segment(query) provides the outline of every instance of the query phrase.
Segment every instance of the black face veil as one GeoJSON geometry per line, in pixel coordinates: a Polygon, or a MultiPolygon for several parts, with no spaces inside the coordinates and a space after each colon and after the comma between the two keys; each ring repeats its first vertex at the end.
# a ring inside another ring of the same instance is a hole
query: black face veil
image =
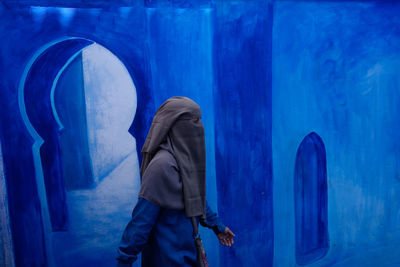
{"type": "Polygon", "coordinates": [[[195,102],[188,98],[184,97],[172,97],[163,103],[157,111],[154,118],[149,132],[142,150],[143,159],[140,170],[142,177],[142,187],[146,176],[146,170],[154,156],[159,149],[161,144],[165,143],[167,139],[172,148],[173,154],[177,162],[182,185],[184,207],[187,217],[205,216],[205,201],[206,197],[205,182],[205,145],[204,128],[201,119],[201,112],[200,108],[195,102]]]}

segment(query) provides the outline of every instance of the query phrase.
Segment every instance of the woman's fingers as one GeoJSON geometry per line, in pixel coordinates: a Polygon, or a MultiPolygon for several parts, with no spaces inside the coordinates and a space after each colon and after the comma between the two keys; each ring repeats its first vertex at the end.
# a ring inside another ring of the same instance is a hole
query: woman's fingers
{"type": "Polygon", "coordinates": [[[226,227],[224,232],[219,234],[218,237],[221,244],[226,246],[230,247],[234,244],[234,240],[235,234],[227,227],[226,227]]]}
{"type": "Polygon", "coordinates": [[[228,227],[227,230],[228,234],[229,234],[234,237],[235,235],[228,227]]]}
{"type": "Polygon", "coordinates": [[[225,239],[222,239],[220,240],[222,245],[228,246],[228,245],[225,239]]]}
{"type": "Polygon", "coordinates": [[[229,245],[229,241],[228,238],[227,240],[225,236],[221,236],[221,238],[219,240],[221,244],[227,246],[231,246],[229,245]]]}

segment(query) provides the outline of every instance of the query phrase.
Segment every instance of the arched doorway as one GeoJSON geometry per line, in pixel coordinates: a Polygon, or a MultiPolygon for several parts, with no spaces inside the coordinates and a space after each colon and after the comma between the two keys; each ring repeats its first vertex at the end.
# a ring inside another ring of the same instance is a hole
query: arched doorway
{"type": "Polygon", "coordinates": [[[19,99],[20,108],[26,127],[34,140],[33,151],[37,182],[46,237],[47,254],[49,265],[64,266],[108,266],[115,262],[115,248],[119,240],[122,229],[127,222],[136,197],[135,191],[139,186],[138,161],[135,141],[128,131],[134,118],[136,107],[136,91],[129,73],[121,62],[108,50],[90,40],[79,38],[68,38],[51,44],[40,52],[31,63],[21,82],[19,99]]]}
{"type": "Polygon", "coordinates": [[[295,228],[296,262],[301,265],[310,264],[325,256],[329,248],[328,227],[327,202],[327,185],[326,154],[325,147],[321,138],[313,131],[303,139],[298,149],[296,158],[294,184],[295,228]]]}

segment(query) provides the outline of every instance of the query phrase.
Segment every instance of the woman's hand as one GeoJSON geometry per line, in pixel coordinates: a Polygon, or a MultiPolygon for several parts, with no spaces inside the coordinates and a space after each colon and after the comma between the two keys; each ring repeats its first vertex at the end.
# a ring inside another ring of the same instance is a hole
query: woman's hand
{"type": "Polygon", "coordinates": [[[227,226],[224,231],[224,232],[218,234],[217,236],[221,244],[229,247],[233,245],[234,241],[233,239],[235,235],[227,226]]]}

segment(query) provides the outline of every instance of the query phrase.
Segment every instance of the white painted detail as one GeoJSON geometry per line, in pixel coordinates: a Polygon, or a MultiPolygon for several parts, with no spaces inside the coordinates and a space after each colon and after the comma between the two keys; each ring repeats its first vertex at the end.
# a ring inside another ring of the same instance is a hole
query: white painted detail
{"type": "Polygon", "coordinates": [[[128,71],[119,59],[106,49],[98,44],[94,44],[84,49],[82,53],[84,79],[85,97],[87,110],[86,114],[87,118],[89,145],[89,149],[92,161],[95,181],[99,182],[102,178],[106,176],[117,166],[131,153],[136,150],[134,139],[128,130],[135,116],[137,101],[136,90],[128,71]]]}

